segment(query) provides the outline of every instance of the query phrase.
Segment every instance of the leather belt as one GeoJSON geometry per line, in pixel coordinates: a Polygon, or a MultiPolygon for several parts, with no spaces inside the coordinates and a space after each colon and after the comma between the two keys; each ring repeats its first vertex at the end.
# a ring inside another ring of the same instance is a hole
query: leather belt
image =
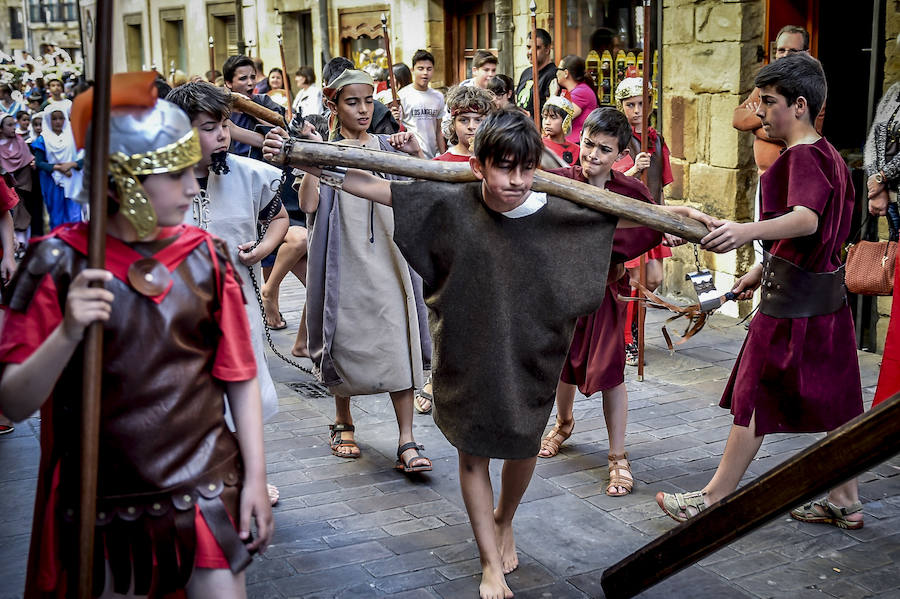
{"type": "Polygon", "coordinates": [[[761,284],[761,298],[759,309],[761,313],[777,318],[804,318],[834,313],[847,304],[847,294],[844,282],[844,265],[834,271],[825,273],[815,273],[809,272],[782,258],[764,252],[764,260],[761,284]]]}

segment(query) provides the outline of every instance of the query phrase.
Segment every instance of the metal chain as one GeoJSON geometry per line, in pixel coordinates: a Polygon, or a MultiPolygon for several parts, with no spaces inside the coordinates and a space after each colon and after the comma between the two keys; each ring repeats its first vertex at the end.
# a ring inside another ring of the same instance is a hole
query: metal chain
{"type": "MultiPolygon", "coordinates": [[[[284,361],[315,378],[315,373],[292,359],[287,357],[275,346],[267,319],[259,285],[252,267],[248,267],[249,274],[260,310],[268,344],[273,353],[284,361]]],[[[283,203],[281,198],[282,190],[286,182],[288,172],[291,167],[286,165],[282,168],[282,172],[278,188],[271,203],[257,240],[249,251],[258,247],[265,235],[272,221],[281,209],[283,203]]],[[[286,155],[290,155],[292,140],[288,139],[284,146],[286,155]]]]}
{"type": "Polygon", "coordinates": [[[693,243],[692,245],[697,272],[700,272],[702,269],[698,251],[698,247],[696,243],[693,243]]]}

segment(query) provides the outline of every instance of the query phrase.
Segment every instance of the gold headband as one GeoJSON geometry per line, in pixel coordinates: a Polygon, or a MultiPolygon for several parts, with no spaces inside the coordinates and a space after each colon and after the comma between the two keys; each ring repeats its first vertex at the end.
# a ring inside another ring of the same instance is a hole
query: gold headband
{"type": "Polygon", "coordinates": [[[138,178],[140,176],[176,172],[196,164],[203,158],[196,129],[192,129],[180,139],[163,147],[145,153],[129,156],[119,151],[109,156],[109,173],[116,185],[120,201],[120,209],[123,215],[133,226],[139,237],[143,238],[152,233],[157,224],[157,216],[138,178]]]}

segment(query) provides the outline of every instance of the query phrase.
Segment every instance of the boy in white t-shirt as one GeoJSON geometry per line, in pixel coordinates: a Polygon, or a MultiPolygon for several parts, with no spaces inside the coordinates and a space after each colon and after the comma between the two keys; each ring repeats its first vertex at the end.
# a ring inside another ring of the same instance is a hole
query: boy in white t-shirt
{"type": "MultiPolygon", "coordinates": [[[[446,143],[441,133],[441,120],[446,110],[443,94],[428,87],[432,77],[435,61],[432,54],[425,50],[420,49],[413,55],[413,82],[399,91],[398,95],[400,100],[402,112],[399,119],[408,130],[415,132],[419,145],[429,160],[446,151],[446,143]]],[[[394,114],[396,119],[399,114],[394,114]]]]}

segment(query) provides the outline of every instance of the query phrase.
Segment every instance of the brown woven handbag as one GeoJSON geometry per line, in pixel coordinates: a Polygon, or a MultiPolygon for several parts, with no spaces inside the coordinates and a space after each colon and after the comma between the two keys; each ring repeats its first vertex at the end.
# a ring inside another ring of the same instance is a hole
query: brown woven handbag
{"type": "Polygon", "coordinates": [[[845,279],[848,291],[855,294],[878,296],[887,296],[892,295],[897,247],[897,241],[861,241],[849,247],[846,260],[845,279]]]}

